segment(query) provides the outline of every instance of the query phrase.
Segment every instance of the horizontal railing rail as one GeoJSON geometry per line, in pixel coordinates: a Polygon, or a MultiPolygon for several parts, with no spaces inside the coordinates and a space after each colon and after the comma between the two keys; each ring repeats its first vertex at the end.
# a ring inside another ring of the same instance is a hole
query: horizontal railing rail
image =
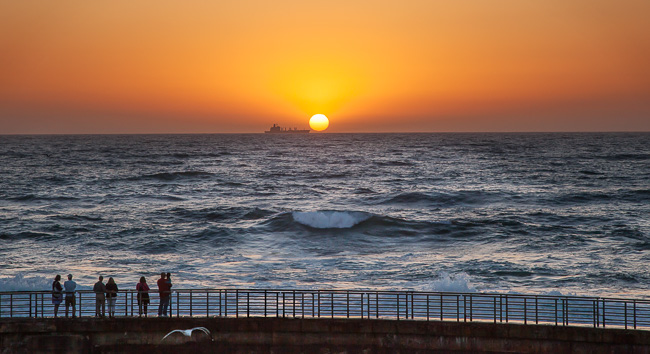
{"type": "MultiPolygon", "coordinates": [[[[584,326],[610,328],[650,329],[650,300],[594,297],[481,293],[398,291],[242,289],[176,289],[169,294],[169,315],[179,317],[261,317],[306,318],[342,318],[474,322],[541,324],[561,326],[584,326]]],[[[54,316],[54,308],[51,291],[17,291],[13,292],[0,292],[0,320],[18,317],[45,318],[54,316]]],[[[115,316],[140,316],[137,290],[118,291],[115,307],[115,316]]],[[[76,292],[76,317],[95,316],[95,292],[83,290],[76,292]]],[[[157,315],[160,298],[158,291],[151,290],[148,315],[157,315]]],[[[59,307],[59,317],[65,313],[65,300],[59,307]]]]}

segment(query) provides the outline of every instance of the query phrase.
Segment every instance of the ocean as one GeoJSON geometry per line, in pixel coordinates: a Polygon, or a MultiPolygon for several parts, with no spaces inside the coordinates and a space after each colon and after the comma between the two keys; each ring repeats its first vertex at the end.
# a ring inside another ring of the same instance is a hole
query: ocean
{"type": "Polygon", "coordinates": [[[172,272],[175,288],[225,288],[421,290],[636,297],[648,298],[650,283],[650,133],[443,133],[437,134],[285,134],[0,136],[0,290],[49,290],[53,275],[72,273],[83,288],[90,288],[99,274],[114,277],[120,288],[133,288],[141,275],[153,283],[161,271],[172,272]]]}

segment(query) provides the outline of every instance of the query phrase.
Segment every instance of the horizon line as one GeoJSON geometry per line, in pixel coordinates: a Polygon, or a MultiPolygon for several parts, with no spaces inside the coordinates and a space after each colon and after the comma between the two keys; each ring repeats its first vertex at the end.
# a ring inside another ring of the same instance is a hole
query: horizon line
{"type": "MultiPolygon", "coordinates": [[[[633,133],[650,133],[650,130],[623,130],[617,131],[613,130],[609,131],[558,131],[551,130],[547,131],[418,131],[412,131],[376,132],[309,132],[313,135],[330,134],[600,134],[633,133]]],[[[0,136],[74,136],[97,135],[113,135],[117,136],[132,135],[235,135],[252,134],[267,135],[263,132],[171,132],[149,133],[128,133],[123,133],[0,133],[0,136]]],[[[303,133],[298,136],[305,136],[303,133]]]]}

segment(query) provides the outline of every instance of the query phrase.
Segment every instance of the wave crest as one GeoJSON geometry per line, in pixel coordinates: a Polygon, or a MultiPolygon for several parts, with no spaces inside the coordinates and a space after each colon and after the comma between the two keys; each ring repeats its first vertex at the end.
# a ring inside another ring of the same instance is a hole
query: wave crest
{"type": "Polygon", "coordinates": [[[451,193],[435,192],[404,192],[392,195],[390,198],[379,202],[379,204],[399,204],[422,205],[441,207],[454,207],[460,205],[479,205],[489,203],[495,200],[499,200],[504,197],[492,192],[476,190],[463,190],[451,193]]]}
{"type": "Polygon", "coordinates": [[[6,277],[0,278],[0,291],[34,291],[45,290],[52,286],[51,285],[52,280],[39,276],[25,277],[25,274],[21,273],[11,277],[6,277]]]}
{"type": "Polygon", "coordinates": [[[368,219],[373,215],[363,212],[324,211],[314,211],[312,212],[292,212],[292,216],[295,221],[301,224],[314,228],[324,229],[333,228],[350,228],[368,219]]]}
{"type": "Polygon", "coordinates": [[[459,292],[477,292],[476,288],[471,284],[470,277],[467,273],[450,274],[446,272],[442,272],[438,277],[430,283],[422,287],[422,290],[426,291],[459,292]]]}

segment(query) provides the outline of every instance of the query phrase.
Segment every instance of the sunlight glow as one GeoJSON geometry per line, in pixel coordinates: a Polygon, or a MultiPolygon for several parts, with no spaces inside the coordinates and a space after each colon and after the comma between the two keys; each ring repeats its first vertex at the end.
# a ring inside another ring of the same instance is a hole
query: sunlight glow
{"type": "Polygon", "coordinates": [[[311,128],[312,129],[316,131],[322,131],[328,128],[329,124],[329,120],[328,119],[325,115],[321,114],[314,114],[310,119],[309,124],[311,128]]]}

